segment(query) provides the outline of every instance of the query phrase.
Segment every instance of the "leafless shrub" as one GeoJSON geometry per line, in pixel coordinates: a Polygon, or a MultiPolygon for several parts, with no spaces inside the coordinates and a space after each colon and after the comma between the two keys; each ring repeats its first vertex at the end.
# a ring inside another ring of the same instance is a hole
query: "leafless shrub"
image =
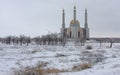
{"type": "Polygon", "coordinates": [[[33,53],[33,54],[37,52],[37,50],[34,50],[30,52],[33,53]]]}
{"type": "Polygon", "coordinates": [[[75,71],[80,71],[81,67],[80,69],[80,66],[76,65],[72,67],[72,70],[75,71]]]}
{"type": "Polygon", "coordinates": [[[120,67],[120,64],[116,64],[112,66],[112,68],[116,68],[120,67]]]}
{"type": "Polygon", "coordinates": [[[37,52],[37,50],[33,50],[31,51],[23,51],[20,53],[25,54],[33,54],[37,52]]]}
{"type": "Polygon", "coordinates": [[[86,49],[90,49],[88,50],[92,49],[92,46],[91,45],[87,45],[86,48],[86,49]]]}
{"type": "Polygon", "coordinates": [[[104,58],[104,57],[103,53],[102,53],[98,51],[92,52],[94,51],[83,51],[81,54],[81,58],[79,58],[83,61],[88,62],[93,64],[96,63],[101,62],[104,58]]]}
{"type": "Polygon", "coordinates": [[[61,54],[57,54],[56,57],[63,57],[67,55],[61,54]]]}
{"type": "Polygon", "coordinates": [[[46,62],[39,62],[36,66],[37,68],[41,68],[45,67],[50,63],[46,62]]]}
{"type": "Polygon", "coordinates": [[[116,55],[112,55],[112,58],[116,58],[116,55]]]}

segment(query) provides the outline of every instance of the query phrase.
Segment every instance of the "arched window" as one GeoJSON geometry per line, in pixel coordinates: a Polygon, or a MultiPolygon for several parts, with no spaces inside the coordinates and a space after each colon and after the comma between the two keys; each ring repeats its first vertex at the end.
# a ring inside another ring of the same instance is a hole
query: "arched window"
{"type": "Polygon", "coordinates": [[[78,30],[78,38],[80,38],[80,32],[78,30]]]}
{"type": "Polygon", "coordinates": [[[70,37],[71,39],[72,32],[70,30],[70,37]]]}

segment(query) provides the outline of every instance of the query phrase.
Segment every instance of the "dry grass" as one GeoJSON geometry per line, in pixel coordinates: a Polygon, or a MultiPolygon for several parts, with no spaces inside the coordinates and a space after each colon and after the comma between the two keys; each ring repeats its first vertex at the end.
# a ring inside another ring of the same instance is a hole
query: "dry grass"
{"type": "Polygon", "coordinates": [[[89,63],[84,63],[82,64],[73,66],[72,70],[74,71],[78,71],[86,69],[91,68],[92,65],[89,63]]]}
{"type": "Polygon", "coordinates": [[[45,69],[44,67],[48,66],[46,65],[50,63],[46,62],[40,62],[35,66],[37,67],[27,67],[18,71],[14,71],[14,75],[45,75],[50,74],[54,75],[55,73],[55,75],[60,72],[64,72],[66,70],[60,70],[55,68],[51,68],[45,69]]]}
{"type": "Polygon", "coordinates": [[[61,72],[70,72],[83,70],[89,68],[91,68],[91,64],[87,63],[84,63],[79,65],[73,66],[73,67],[71,71],[69,70],[63,70],[65,69],[61,70],[55,68],[51,68],[45,69],[40,66],[29,68],[31,67],[27,67],[24,69],[17,71],[14,72],[14,75],[56,75],[60,73],[61,72]]]}
{"type": "Polygon", "coordinates": [[[91,68],[92,65],[89,63],[84,63],[80,65],[81,69],[83,70],[84,69],[91,68]]]}
{"type": "Polygon", "coordinates": [[[53,68],[51,69],[38,69],[37,71],[38,75],[43,75],[46,74],[44,75],[49,74],[55,74],[61,72],[61,70],[53,68]]]}
{"type": "Polygon", "coordinates": [[[21,71],[16,71],[15,70],[14,75],[46,75],[50,74],[55,75],[61,72],[65,72],[65,70],[62,70],[64,71],[57,69],[53,68],[49,69],[51,68],[46,69],[38,68],[27,68],[21,71]]]}

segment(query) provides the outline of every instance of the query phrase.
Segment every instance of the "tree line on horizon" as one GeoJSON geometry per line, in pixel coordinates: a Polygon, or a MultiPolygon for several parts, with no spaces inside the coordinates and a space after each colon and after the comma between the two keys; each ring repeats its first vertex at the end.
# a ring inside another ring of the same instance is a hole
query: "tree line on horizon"
{"type": "MultiPolygon", "coordinates": [[[[63,38],[62,38],[56,34],[48,34],[46,35],[40,36],[31,38],[30,36],[21,35],[19,36],[12,36],[0,37],[0,41],[2,44],[6,44],[10,45],[11,44],[16,45],[20,44],[18,45],[23,45],[24,44],[28,45],[32,43],[34,43],[38,45],[62,45],[64,41],[63,38]]],[[[111,43],[112,46],[112,43],[120,43],[120,38],[90,38],[90,40],[95,40],[100,43],[106,43],[104,42],[108,43],[111,43]]]]}
{"type": "Polygon", "coordinates": [[[2,44],[6,44],[10,45],[11,44],[16,45],[20,44],[21,45],[25,44],[28,45],[31,43],[34,43],[38,45],[53,45],[62,44],[63,40],[59,37],[58,38],[57,34],[46,34],[48,35],[44,35],[40,37],[40,36],[32,38],[29,36],[22,35],[18,36],[11,36],[3,37],[1,38],[0,36],[0,41],[2,44]]]}

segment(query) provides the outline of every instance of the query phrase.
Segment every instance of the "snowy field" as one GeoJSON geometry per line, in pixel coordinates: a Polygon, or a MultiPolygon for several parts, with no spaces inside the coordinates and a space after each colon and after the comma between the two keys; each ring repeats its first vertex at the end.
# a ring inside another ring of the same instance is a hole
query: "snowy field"
{"type": "Polygon", "coordinates": [[[111,48],[109,48],[110,44],[108,43],[103,43],[100,48],[100,43],[86,43],[85,46],[81,46],[77,44],[75,44],[71,42],[69,42],[65,47],[59,46],[49,46],[45,45],[43,46],[37,45],[33,45],[25,46],[27,45],[22,46],[16,45],[6,45],[0,44],[0,75],[13,75],[13,73],[14,71],[22,69],[26,67],[36,66],[39,63],[43,62],[47,62],[47,65],[43,67],[46,68],[53,68],[61,70],[64,69],[64,70],[68,70],[69,72],[60,73],[57,75],[119,75],[120,73],[120,43],[113,43],[113,47],[111,48]],[[74,66],[77,65],[81,64],[84,63],[92,63],[92,64],[91,68],[86,69],[82,70],[78,70],[72,71],[74,66]],[[87,44],[92,46],[92,49],[86,49],[87,44]]]}

